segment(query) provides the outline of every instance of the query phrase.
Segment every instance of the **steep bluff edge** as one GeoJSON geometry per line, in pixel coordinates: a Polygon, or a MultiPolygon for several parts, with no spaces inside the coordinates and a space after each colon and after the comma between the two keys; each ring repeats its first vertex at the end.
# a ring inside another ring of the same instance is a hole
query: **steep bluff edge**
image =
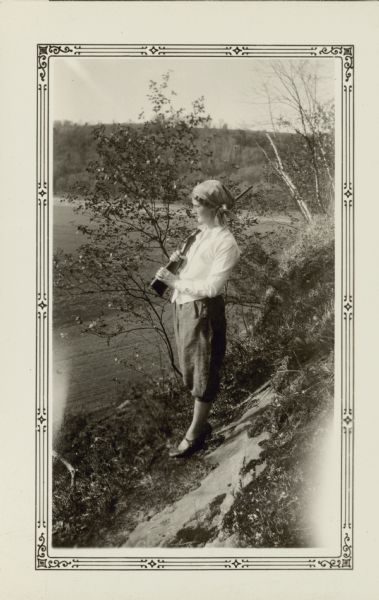
{"type": "Polygon", "coordinates": [[[244,467],[254,460],[258,460],[262,450],[260,443],[268,438],[269,434],[265,432],[254,438],[248,436],[248,430],[255,416],[273,401],[274,395],[272,388],[266,384],[245,400],[245,411],[239,419],[214,431],[214,436],[223,436],[223,442],[217,449],[205,453],[204,460],[212,469],[199,484],[199,486],[149,519],[141,521],[127,537],[124,547],[184,547],[188,546],[217,547],[238,547],[238,540],[233,536],[226,536],[222,529],[223,517],[233,504],[236,493],[242,489],[264,470],[265,463],[257,465],[256,469],[244,474],[244,467]]]}

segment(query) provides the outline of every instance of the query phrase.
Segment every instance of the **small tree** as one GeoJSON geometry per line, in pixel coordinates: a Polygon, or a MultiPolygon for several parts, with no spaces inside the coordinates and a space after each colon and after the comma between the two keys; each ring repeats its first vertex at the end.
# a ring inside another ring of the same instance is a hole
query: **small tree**
{"type": "Polygon", "coordinates": [[[77,255],[58,253],[55,257],[55,283],[58,294],[74,298],[92,294],[99,300],[101,308],[98,316],[85,326],[85,330],[104,337],[109,341],[112,336],[148,331],[156,336],[159,351],[163,347],[171,365],[177,372],[169,331],[165,319],[165,301],[157,297],[148,285],[159,265],[166,261],[171,251],[177,247],[188,233],[187,219],[183,219],[188,193],[200,171],[201,145],[195,143],[198,129],[210,123],[205,111],[203,98],[194,101],[190,112],[174,108],[173,101],[174,92],[169,89],[169,74],[165,74],[160,83],[150,81],[148,98],[152,109],[152,117],[144,121],[141,113],[139,124],[117,125],[110,127],[102,125],[94,129],[98,158],[88,166],[91,184],[79,185],[69,198],[77,211],[88,215],[89,223],[78,228],[86,238],[77,255]]]}

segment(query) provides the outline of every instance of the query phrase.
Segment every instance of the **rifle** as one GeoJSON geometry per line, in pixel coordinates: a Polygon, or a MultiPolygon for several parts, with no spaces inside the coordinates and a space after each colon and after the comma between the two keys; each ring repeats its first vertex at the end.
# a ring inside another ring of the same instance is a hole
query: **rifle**
{"type": "MultiPolygon", "coordinates": [[[[197,234],[202,230],[197,229],[189,235],[185,240],[180,251],[181,257],[177,260],[173,261],[169,261],[165,267],[168,271],[175,275],[179,273],[185,261],[185,257],[196,238],[197,234]]],[[[154,277],[149,286],[161,297],[162,297],[168,286],[165,283],[154,277]]],[[[241,198],[249,191],[251,190],[253,186],[250,186],[246,189],[235,198],[235,203],[241,198]]]]}

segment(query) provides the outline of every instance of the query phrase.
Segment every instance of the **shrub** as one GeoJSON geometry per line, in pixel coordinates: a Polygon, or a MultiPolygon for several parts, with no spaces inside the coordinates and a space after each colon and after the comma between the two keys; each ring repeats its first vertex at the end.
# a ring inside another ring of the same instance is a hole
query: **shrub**
{"type": "Polygon", "coordinates": [[[303,363],[316,354],[328,352],[333,343],[334,335],[334,317],[333,313],[334,295],[334,240],[332,224],[328,218],[318,218],[315,223],[305,228],[294,245],[285,251],[279,265],[279,275],[270,282],[271,286],[267,295],[261,316],[254,331],[256,351],[270,363],[275,363],[288,359],[288,367],[303,363]]]}

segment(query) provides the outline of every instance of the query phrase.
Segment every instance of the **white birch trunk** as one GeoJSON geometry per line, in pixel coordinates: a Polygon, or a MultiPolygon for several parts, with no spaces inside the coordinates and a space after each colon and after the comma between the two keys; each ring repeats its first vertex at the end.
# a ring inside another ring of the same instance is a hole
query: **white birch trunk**
{"type": "Polygon", "coordinates": [[[274,152],[276,160],[274,167],[276,171],[286,185],[289,190],[292,197],[295,201],[304,217],[308,223],[312,223],[312,216],[306,204],[299,193],[297,188],[288,174],[284,169],[279,153],[269,133],[265,133],[274,152]]]}

